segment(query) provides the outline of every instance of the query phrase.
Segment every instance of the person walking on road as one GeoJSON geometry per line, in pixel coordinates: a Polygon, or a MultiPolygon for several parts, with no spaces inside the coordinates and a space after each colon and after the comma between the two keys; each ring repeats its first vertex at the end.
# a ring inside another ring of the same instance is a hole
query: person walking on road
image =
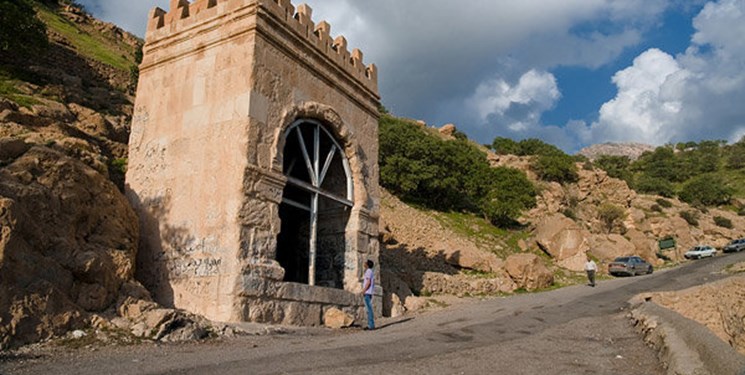
{"type": "Polygon", "coordinates": [[[366,330],[375,330],[374,315],[372,305],[372,299],[374,292],[375,281],[374,280],[374,274],[372,269],[375,263],[371,260],[367,260],[366,265],[366,269],[364,273],[364,279],[363,290],[365,306],[367,314],[367,321],[368,319],[366,330]]]}
{"type": "Polygon", "coordinates": [[[586,262],[584,267],[587,274],[588,279],[589,283],[588,285],[592,287],[595,287],[595,275],[597,270],[597,266],[595,262],[588,256],[587,257],[587,262],[586,262]]]}

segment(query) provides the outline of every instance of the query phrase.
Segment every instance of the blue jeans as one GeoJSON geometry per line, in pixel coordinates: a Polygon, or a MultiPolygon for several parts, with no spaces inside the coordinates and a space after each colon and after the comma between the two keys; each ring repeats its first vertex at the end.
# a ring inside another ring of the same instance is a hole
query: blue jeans
{"type": "Polygon", "coordinates": [[[375,328],[374,319],[374,315],[372,307],[372,297],[374,297],[370,294],[365,294],[364,296],[364,300],[367,313],[367,321],[368,319],[367,325],[369,329],[373,329],[375,328]]]}

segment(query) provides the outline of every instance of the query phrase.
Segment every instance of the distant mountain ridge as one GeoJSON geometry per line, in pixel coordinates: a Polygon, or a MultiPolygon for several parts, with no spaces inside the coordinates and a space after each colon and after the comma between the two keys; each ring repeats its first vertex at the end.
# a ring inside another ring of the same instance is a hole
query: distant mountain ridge
{"type": "Polygon", "coordinates": [[[641,143],[615,143],[609,142],[607,143],[597,144],[586,147],[580,150],[578,154],[586,157],[592,161],[603,155],[614,156],[627,156],[631,160],[637,160],[645,151],[654,151],[655,146],[641,143]]]}

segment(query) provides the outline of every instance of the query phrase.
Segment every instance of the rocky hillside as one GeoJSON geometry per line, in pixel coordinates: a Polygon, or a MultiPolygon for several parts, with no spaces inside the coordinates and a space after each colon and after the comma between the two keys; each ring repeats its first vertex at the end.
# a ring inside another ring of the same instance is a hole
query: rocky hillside
{"type": "MultiPolygon", "coordinates": [[[[381,253],[382,275],[385,292],[385,310],[393,316],[423,307],[429,294],[484,295],[509,294],[521,289],[532,290],[584,282],[583,265],[587,254],[598,261],[601,274],[607,273],[607,263],[619,256],[638,254],[657,267],[670,267],[684,260],[682,254],[692,246],[704,243],[720,248],[732,239],[742,237],[745,218],[728,209],[696,208],[678,200],[635,193],[624,181],[610,177],[602,170],[578,164],[578,180],[574,183],[561,184],[539,180],[531,167],[534,158],[495,154],[485,150],[492,165],[521,169],[539,188],[538,205],[520,218],[523,228],[497,230],[483,219],[464,214],[439,212],[408,206],[389,194],[384,194],[381,212],[382,244],[381,253]],[[674,248],[659,250],[658,240],[674,237],[676,244],[674,248]],[[608,220],[603,214],[609,206],[619,215],[613,220],[608,220]]],[[[731,280],[710,288],[718,289],[717,293],[708,293],[708,289],[691,292],[679,304],[669,303],[669,307],[708,326],[722,338],[741,350],[742,308],[731,297],[739,295],[739,281],[731,280]],[[713,314],[695,313],[700,308],[713,314]],[[714,313],[725,310],[726,314],[714,313]]],[[[452,139],[452,125],[439,131],[443,139],[452,139]]],[[[678,297],[667,296],[662,301],[681,301],[678,297]]]]}
{"type": "Polygon", "coordinates": [[[635,160],[645,152],[650,151],[654,151],[655,147],[650,145],[638,143],[605,143],[588,146],[582,149],[577,153],[586,157],[592,161],[603,155],[614,156],[626,156],[631,160],[635,160]]]}
{"type": "Polygon", "coordinates": [[[141,336],[163,338],[187,336],[201,337],[207,332],[184,313],[160,308],[151,301],[149,294],[134,278],[134,264],[139,236],[137,218],[122,193],[133,98],[129,93],[136,77],[136,56],[142,41],[112,25],[93,19],[76,6],[64,3],[53,6],[35,2],[36,15],[46,24],[48,46],[33,56],[3,53],[0,68],[0,348],[38,341],[76,329],[93,327],[107,331],[128,330],[141,336]],[[179,329],[167,329],[176,319],[182,322],[179,329]]]}
{"type": "MultiPolygon", "coordinates": [[[[152,302],[148,292],[133,278],[138,239],[137,219],[121,193],[133,99],[130,94],[135,84],[137,52],[142,41],[110,24],[99,22],[68,2],[56,7],[37,4],[36,12],[47,26],[48,48],[33,58],[4,54],[0,68],[0,349],[41,340],[73,330],[94,327],[97,335],[118,331],[136,336],[162,340],[198,338],[208,334],[207,323],[183,312],[161,308],[152,302]]],[[[536,207],[520,217],[520,226],[508,230],[497,228],[483,218],[459,212],[447,213],[412,207],[383,191],[381,212],[381,272],[386,313],[394,316],[424,307],[430,294],[493,295],[561,286],[583,281],[581,267],[586,253],[603,263],[619,255],[638,254],[659,266],[680,261],[682,251],[695,244],[708,243],[717,246],[742,235],[745,220],[729,211],[716,209],[700,210],[673,199],[636,194],[623,181],[611,178],[600,169],[580,169],[577,183],[565,184],[540,182],[531,169],[531,157],[488,154],[491,165],[521,169],[540,189],[536,207]],[[677,239],[677,248],[659,253],[656,241],[669,235],[677,239]],[[604,218],[602,208],[613,206],[623,213],[610,222],[604,218]],[[730,220],[732,229],[715,223],[716,216],[730,220]]],[[[464,136],[451,124],[438,133],[445,140],[464,136]]]]}

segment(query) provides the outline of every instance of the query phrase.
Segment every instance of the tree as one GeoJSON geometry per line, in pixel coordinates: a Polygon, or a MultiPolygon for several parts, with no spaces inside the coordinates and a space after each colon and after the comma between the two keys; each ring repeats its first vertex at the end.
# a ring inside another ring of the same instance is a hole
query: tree
{"type": "Polygon", "coordinates": [[[669,147],[664,146],[656,148],[653,152],[645,152],[634,164],[634,169],[644,173],[652,177],[659,178],[672,182],[677,181],[685,181],[688,177],[689,171],[680,169],[675,157],[673,149],[669,147]]]}
{"type": "Polygon", "coordinates": [[[572,157],[565,154],[549,154],[547,155],[539,155],[532,165],[533,170],[534,170],[540,179],[547,181],[553,181],[561,183],[576,182],[578,179],[578,173],[576,165],[572,157]]]}
{"type": "Polygon", "coordinates": [[[615,205],[609,203],[605,203],[599,207],[598,212],[598,217],[605,227],[609,233],[625,218],[626,214],[624,209],[615,205]]]}
{"type": "Polygon", "coordinates": [[[630,169],[631,162],[628,156],[601,155],[594,161],[594,165],[603,170],[611,177],[621,179],[629,183],[632,181],[632,173],[630,169]]]}
{"type": "Polygon", "coordinates": [[[21,55],[21,56],[34,54],[39,52],[47,46],[46,26],[36,17],[36,12],[27,0],[0,0],[0,54],[21,55]]]}
{"type": "Polygon", "coordinates": [[[508,155],[506,154],[515,155],[519,155],[520,149],[518,143],[511,139],[502,137],[497,137],[492,141],[491,147],[495,153],[502,155],[508,155]]]}
{"type": "Polygon", "coordinates": [[[465,211],[484,216],[496,224],[507,225],[515,221],[522,211],[535,205],[535,190],[532,184],[522,172],[508,168],[492,168],[486,158],[486,154],[467,139],[444,140],[431,134],[408,121],[384,114],[380,120],[379,134],[380,144],[380,181],[382,185],[403,200],[441,211],[455,210],[465,211]]]}
{"type": "Polygon", "coordinates": [[[565,153],[555,146],[544,142],[544,141],[534,138],[530,138],[521,141],[518,143],[519,149],[518,155],[522,156],[539,155],[550,155],[561,154],[565,155],[565,153]]]}
{"type": "Polygon", "coordinates": [[[536,193],[535,187],[527,178],[523,172],[515,169],[503,167],[498,167],[491,170],[492,184],[481,206],[483,211],[484,216],[494,224],[500,226],[506,226],[511,225],[523,210],[535,207],[536,203],[535,197],[536,193]]]}
{"type": "Polygon", "coordinates": [[[643,193],[663,196],[664,197],[670,198],[674,196],[674,189],[672,183],[664,179],[647,175],[648,174],[640,174],[633,183],[632,187],[637,191],[643,193]]]}
{"type": "Polygon", "coordinates": [[[732,189],[726,185],[721,177],[710,174],[705,174],[693,178],[689,181],[685,183],[679,195],[680,199],[692,205],[715,206],[729,203],[733,193],[732,189]]]}
{"type": "Polygon", "coordinates": [[[739,141],[727,147],[726,148],[727,158],[726,162],[727,168],[732,169],[741,169],[745,168],[745,137],[742,137],[739,141]]]}

